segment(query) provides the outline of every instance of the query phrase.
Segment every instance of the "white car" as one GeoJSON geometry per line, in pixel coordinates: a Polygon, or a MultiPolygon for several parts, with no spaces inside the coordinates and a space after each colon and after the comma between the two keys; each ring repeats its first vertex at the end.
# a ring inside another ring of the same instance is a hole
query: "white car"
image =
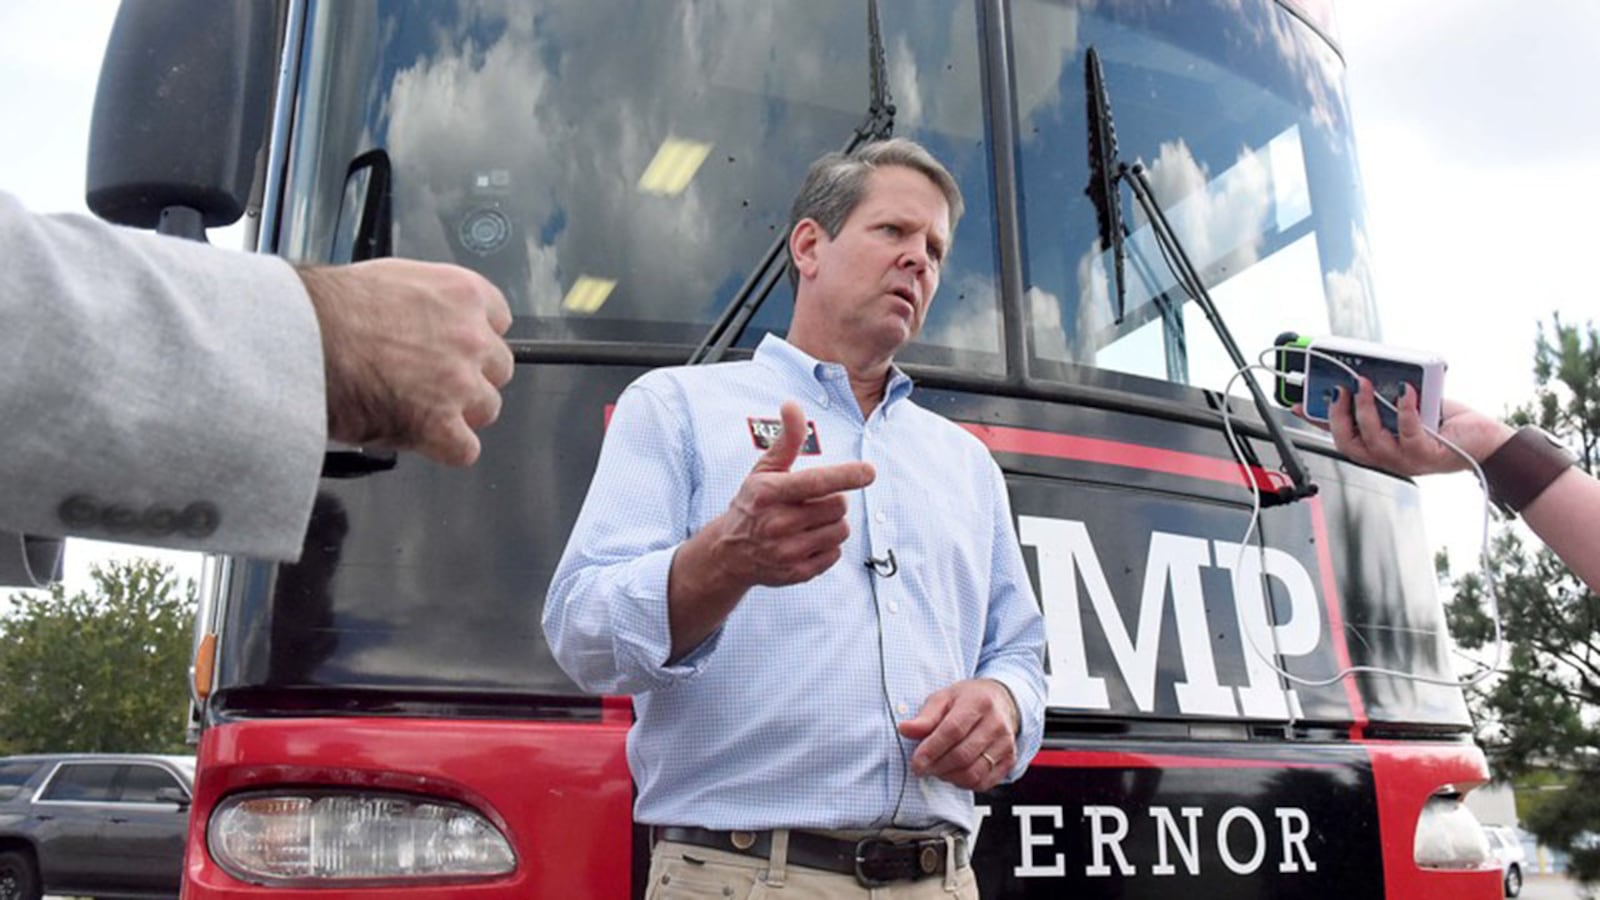
{"type": "Polygon", "coordinates": [[[1514,898],[1518,896],[1523,886],[1523,866],[1525,859],[1525,852],[1523,846],[1514,829],[1506,826],[1484,825],[1483,829],[1493,857],[1499,862],[1503,872],[1503,881],[1505,896],[1514,898]]]}

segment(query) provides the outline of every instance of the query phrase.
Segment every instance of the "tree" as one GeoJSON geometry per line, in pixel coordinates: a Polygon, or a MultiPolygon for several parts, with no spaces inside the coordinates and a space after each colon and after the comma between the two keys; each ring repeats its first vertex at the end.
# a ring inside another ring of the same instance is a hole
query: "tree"
{"type": "MultiPolygon", "coordinates": [[[[1487,564],[1494,576],[1505,649],[1501,676],[1476,689],[1470,697],[1480,729],[1480,740],[1499,778],[1517,780],[1542,771],[1555,771],[1567,788],[1543,795],[1528,809],[1524,825],[1547,845],[1570,853],[1572,874],[1586,882],[1600,878],[1600,747],[1600,601],[1546,548],[1529,549],[1516,529],[1502,525],[1491,543],[1487,564]]],[[[1600,335],[1592,323],[1581,329],[1563,324],[1557,315],[1548,333],[1541,324],[1535,351],[1536,393],[1533,402],[1514,411],[1506,420],[1514,425],[1536,424],[1556,435],[1580,457],[1580,465],[1595,475],[1600,453],[1600,335]]],[[[1494,629],[1483,578],[1476,572],[1453,579],[1454,596],[1447,609],[1451,630],[1465,648],[1493,648],[1494,629]]],[[[1448,580],[1448,564],[1441,559],[1441,570],[1448,580]]]]}
{"type": "Polygon", "coordinates": [[[191,581],[180,591],[167,565],[140,560],[91,569],[95,589],[68,597],[59,583],[46,592],[13,594],[10,611],[0,618],[0,697],[0,750],[7,752],[184,752],[186,683],[196,591],[191,581]]]}

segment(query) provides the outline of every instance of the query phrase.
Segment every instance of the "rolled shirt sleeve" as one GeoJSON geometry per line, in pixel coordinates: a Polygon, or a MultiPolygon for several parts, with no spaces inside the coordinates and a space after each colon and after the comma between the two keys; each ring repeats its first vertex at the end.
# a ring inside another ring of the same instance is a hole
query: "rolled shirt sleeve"
{"type": "Polygon", "coordinates": [[[690,536],[689,510],[697,485],[697,465],[683,416],[665,399],[675,391],[672,385],[650,386],[643,379],[626,389],[614,409],[589,493],[552,582],[542,617],[546,636],[557,661],[574,681],[590,692],[635,694],[665,688],[699,672],[722,636],[720,629],[684,658],[667,665],[671,644],[667,589],[672,560],[679,545],[690,536]]]}

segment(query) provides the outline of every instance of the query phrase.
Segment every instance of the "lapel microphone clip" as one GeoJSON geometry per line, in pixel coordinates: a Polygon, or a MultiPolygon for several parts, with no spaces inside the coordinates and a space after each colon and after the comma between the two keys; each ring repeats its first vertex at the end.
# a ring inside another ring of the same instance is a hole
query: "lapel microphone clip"
{"type": "Polygon", "coordinates": [[[898,567],[894,552],[891,547],[884,558],[870,557],[863,564],[881,578],[893,577],[898,571],[898,567]]]}

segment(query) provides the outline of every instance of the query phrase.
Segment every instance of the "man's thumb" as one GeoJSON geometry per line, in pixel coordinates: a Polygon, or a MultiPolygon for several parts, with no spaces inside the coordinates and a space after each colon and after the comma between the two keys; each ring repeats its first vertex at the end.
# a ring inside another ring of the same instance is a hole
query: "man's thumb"
{"type": "Polygon", "coordinates": [[[916,717],[902,722],[898,725],[898,733],[907,739],[918,740],[925,738],[936,728],[943,714],[945,705],[942,699],[936,696],[928,699],[916,717]]]}
{"type": "Polygon", "coordinates": [[[771,444],[755,466],[755,471],[776,472],[786,472],[790,470],[807,436],[807,424],[803,411],[798,403],[792,400],[783,402],[779,410],[783,428],[782,432],[771,444]]]}

